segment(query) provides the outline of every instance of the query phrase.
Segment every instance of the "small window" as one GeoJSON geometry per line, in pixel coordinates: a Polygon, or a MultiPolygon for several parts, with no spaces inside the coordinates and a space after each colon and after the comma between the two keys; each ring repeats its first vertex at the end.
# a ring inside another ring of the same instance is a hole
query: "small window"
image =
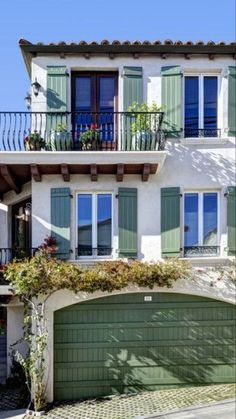
{"type": "Polygon", "coordinates": [[[215,255],[219,252],[218,239],[218,192],[202,192],[198,193],[194,192],[189,192],[184,194],[184,252],[186,256],[215,255]]]}
{"type": "Polygon", "coordinates": [[[91,257],[111,255],[112,249],[112,194],[108,193],[82,193],[77,195],[77,253],[78,257],[85,257],[89,256],[91,257]]]}
{"type": "Polygon", "coordinates": [[[184,112],[185,116],[184,119],[185,137],[218,137],[219,135],[217,116],[218,104],[218,80],[217,76],[209,76],[202,75],[198,76],[185,76],[185,101],[184,112]]]}

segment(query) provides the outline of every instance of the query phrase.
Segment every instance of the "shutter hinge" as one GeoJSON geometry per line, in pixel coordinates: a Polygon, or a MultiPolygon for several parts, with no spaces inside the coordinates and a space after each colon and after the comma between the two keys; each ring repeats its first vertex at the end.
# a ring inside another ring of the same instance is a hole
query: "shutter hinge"
{"type": "Polygon", "coordinates": [[[72,254],[73,253],[73,249],[71,249],[68,251],[72,254]]]}
{"type": "Polygon", "coordinates": [[[119,194],[116,194],[115,197],[117,200],[119,198],[119,194]]]}
{"type": "Polygon", "coordinates": [[[178,195],[181,197],[183,197],[183,194],[181,193],[178,195]]]}
{"type": "Polygon", "coordinates": [[[72,200],[74,197],[72,194],[69,194],[69,196],[72,200]]]}

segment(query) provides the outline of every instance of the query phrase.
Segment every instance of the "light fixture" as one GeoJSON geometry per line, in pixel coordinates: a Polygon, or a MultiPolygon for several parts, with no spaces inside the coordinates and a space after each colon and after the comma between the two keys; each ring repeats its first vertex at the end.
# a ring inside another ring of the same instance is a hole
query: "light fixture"
{"type": "Polygon", "coordinates": [[[32,209],[31,203],[26,203],[26,205],[24,211],[26,216],[29,217],[31,214],[31,207],[32,209]]]}
{"type": "Polygon", "coordinates": [[[36,81],[31,84],[32,88],[33,86],[33,91],[35,96],[38,96],[40,88],[41,88],[41,86],[38,82],[36,77],[35,80],[36,81]]]}
{"type": "Polygon", "coordinates": [[[27,94],[25,98],[24,97],[25,104],[28,110],[29,109],[31,108],[31,95],[28,91],[27,94]]]}

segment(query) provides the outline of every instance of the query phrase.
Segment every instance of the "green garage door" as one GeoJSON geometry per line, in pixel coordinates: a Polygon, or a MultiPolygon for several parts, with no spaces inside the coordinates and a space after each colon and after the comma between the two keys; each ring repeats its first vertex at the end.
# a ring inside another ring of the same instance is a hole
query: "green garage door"
{"type": "Polygon", "coordinates": [[[235,351],[234,347],[235,321],[235,306],[206,298],[178,294],[156,293],[137,293],[102,298],[77,304],[55,312],[54,341],[54,399],[60,401],[142,390],[148,390],[185,385],[234,382],[235,374],[235,351]]]}

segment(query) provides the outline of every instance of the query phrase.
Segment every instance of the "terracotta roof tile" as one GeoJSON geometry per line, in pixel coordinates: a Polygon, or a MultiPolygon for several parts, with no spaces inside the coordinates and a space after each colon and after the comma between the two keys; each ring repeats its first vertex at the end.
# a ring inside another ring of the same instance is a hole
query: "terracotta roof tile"
{"type": "Polygon", "coordinates": [[[57,43],[52,42],[48,43],[39,42],[35,44],[33,44],[29,41],[23,38],[22,37],[19,41],[20,46],[21,45],[59,45],[57,46],[64,45],[190,45],[188,46],[197,45],[204,45],[208,46],[221,45],[221,46],[228,45],[236,45],[236,42],[232,42],[226,43],[225,41],[221,41],[217,43],[211,40],[205,42],[201,40],[194,42],[190,40],[184,42],[180,40],[174,41],[170,39],[167,39],[163,42],[159,40],[152,41],[146,40],[142,41],[138,40],[131,41],[127,40],[122,41],[118,40],[108,41],[110,40],[105,39],[100,42],[96,41],[87,42],[83,40],[76,42],[69,42],[61,41],[57,43]]]}

